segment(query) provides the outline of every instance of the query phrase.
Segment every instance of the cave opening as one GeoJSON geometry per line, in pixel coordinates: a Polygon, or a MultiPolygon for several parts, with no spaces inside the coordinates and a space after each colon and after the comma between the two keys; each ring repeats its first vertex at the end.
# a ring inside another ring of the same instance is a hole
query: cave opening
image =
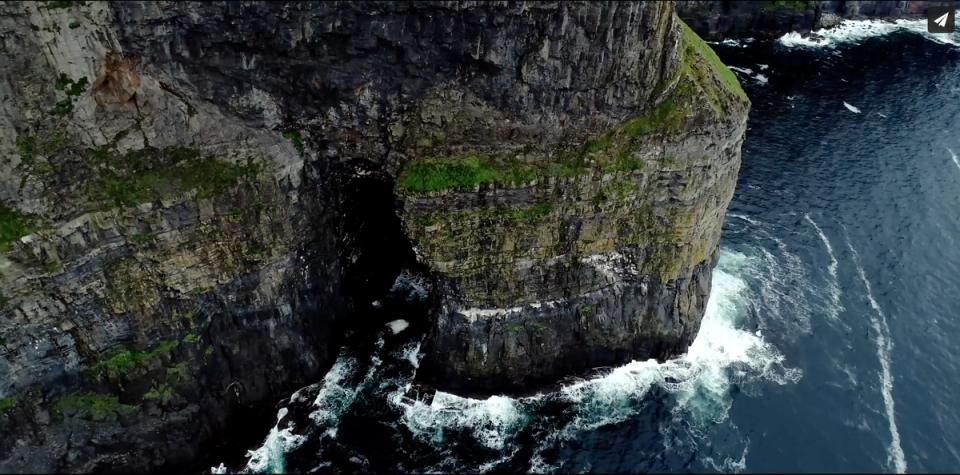
{"type": "Polygon", "coordinates": [[[424,331],[429,322],[431,303],[427,269],[417,260],[412,244],[403,230],[392,177],[362,171],[353,173],[344,185],[341,203],[343,215],[341,245],[346,251],[342,257],[343,273],[343,291],[354,307],[346,328],[348,336],[355,335],[354,343],[359,347],[373,340],[367,336],[383,331],[389,321],[405,320],[413,331],[424,331]]]}

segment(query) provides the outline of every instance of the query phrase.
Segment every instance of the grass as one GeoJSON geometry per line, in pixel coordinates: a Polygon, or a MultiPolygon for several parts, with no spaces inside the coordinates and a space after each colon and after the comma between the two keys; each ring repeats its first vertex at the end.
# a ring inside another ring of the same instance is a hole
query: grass
{"type": "Polygon", "coordinates": [[[283,137],[289,140],[294,144],[297,149],[301,154],[304,152],[305,146],[301,133],[298,131],[287,131],[282,134],[283,137]]]}
{"type": "Polygon", "coordinates": [[[59,398],[53,406],[53,413],[59,416],[74,416],[97,421],[102,421],[117,415],[130,413],[136,410],[136,406],[121,404],[117,396],[90,392],[79,392],[65,395],[59,398]]]}
{"type": "Polygon", "coordinates": [[[183,339],[182,341],[186,343],[195,344],[199,343],[201,341],[201,337],[199,335],[192,333],[188,333],[183,339]]]}
{"type": "MultiPolygon", "coordinates": [[[[78,80],[74,80],[62,72],[54,85],[54,88],[65,93],[67,97],[65,99],[58,101],[50,112],[51,114],[59,116],[67,115],[73,111],[75,101],[84,93],[89,85],[87,77],[82,77],[78,80]]],[[[69,26],[73,28],[80,25],[77,22],[76,26],[69,26]]]]}
{"type": "Polygon", "coordinates": [[[156,236],[152,234],[146,233],[138,233],[131,236],[130,239],[134,242],[142,244],[145,244],[153,242],[156,240],[156,236]]]}
{"type": "Polygon", "coordinates": [[[712,70],[714,76],[719,80],[723,87],[743,101],[748,101],[747,97],[735,75],[720,59],[709,45],[698,36],[686,23],[678,19],[682,30],[683,58],[681,69],[686,68],[685,72],[691,75],[699,82],[708,93],[712,89],[703,83],[706,71],[696,63],[698,58],[706,62],[712,70]]]}
{"type": "Polygon", "coordinates": [[[181,362],[174,365],[172,365],[166,368],[166,378],[176,383],[180,383],[186,381],[188,378],[190,373],[190,369],[186,362],[181,362]]]}
{"type": "Polygon", "coordinates": [[[667,99],[655,108],[647,113],[636,117],[625,122],[622,127],[623,132],[631,137],[647,135],[660,130],[677,130],[682,126],[686,117],[686,113],[681,108],[677,106],[673,99],[667,99]]]}
{"type": "Polygon", "coordinates": [[[422,193],[450,189],[472,189],[480,184],[489,183],[517,184],[531,181],[536,175],[534,167],[514,159],[498,159],[490,155],[477,153],[470,153],[444,158],[433,158],[416,161],[405,168],[398,179],[398,185],[401,189],[417,193],[422,193]]]}
{"type": "Polygon", "coordinates": [[[4,412],[9,410],[16,406],[17,402],[17,398],[12,396],[8,397],[0,398],[0,412],[4,412]]]}
{"type": "Polygon", "coordinates": [[[190,190],[196,190],[198,198],[208,198],[221,193],[241,180],[254,178],[259,173],[259,166],[252,164],[240,165],[222,161],[210,156],[202,156],[198,150],[179,147],[161,149],[149,148],[133,151],[123,155],[114,155],[110,149],[103,148],[90,151],[87,158],[100,169],[99,176],[87,184],[87,193],[93,201],[110,203],[115,206],[133,206],[141,203],[154,201],[190,190]]]}
{"type": "Polygon", "coordinates": [[[58,132],[51,135],[49,139],[45,140],[39,139],[35,136],[27,135],[18,136],[15,142],[18,151],[22,162],[28,168],[35,168],[37,157],[46,157],[57,153],[65,147],[64,139],[62,134],[58,132]]]}
{"type": "Polygon", "coordinates": [[[126,348],[121,349],[108,357],[97,362],[92,368],[93,372],[99,375],[106,375],[110,377],[120,377],[125,375],[134,369],[142,366],[169,353],[174,348],[179,345],[179,341],[175,340],[167,340],[147,350],[133,350],[126,348]]]}
{"type": "Polygon", "coordinates": [[[169,384],[161,383],[161,384],[153,386],[148,392],[144,394],[143,399],[156,401],[162,405],[165,405],[172,401],[175,396],[175,391],[169,384]]]}
{"type": "Polygon", "coordinates": [[[33,231],[32,221],[29,217],[14,210],[0,202],[0,252],[4,252],[9,249],[10,245],[22,236],[29,234],[33,231]]]}

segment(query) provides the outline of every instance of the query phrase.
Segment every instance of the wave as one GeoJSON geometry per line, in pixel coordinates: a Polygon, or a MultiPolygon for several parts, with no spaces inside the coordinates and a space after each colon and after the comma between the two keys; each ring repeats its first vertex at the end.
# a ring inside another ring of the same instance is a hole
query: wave
{"type": "MultiPolygon", "coordinates": [[[[709,430],[720,425],[737,430],[729,420],[735,386],[742,390],[768,383],[783,385],[798,382],[803,372],[787,366],[783,355],[757,331],[749,329],[751,317],[767,306],[757,301],[762,298],[748,283],[747,276],[758,275],[767,261],[722,248],[717,266],[713,272],[713,286],[699,332],[685,356],[663,362],[652,360],[632,362],[598,376],[569,383],[558,390],[523,398],[500,396],[478,399],[436,391],[430,399],[411,396],[414,378],[421,356],[419,342],[408,343],[386,357],[392,365],[405,368],[390,378],[379,355],[383,346],[381,337],[365,372],[357,360],[342,354],[321,383],[299,390],[290,397],[291,403],[308,402],[315,392],[314,409],[303,421],[312,427],[302,435],[294,432],[294,424],[283,410],[261,447],[248,453],[250,459],[241,472],[283,472],[287,453],[302,447],[306,435],[343,451],[335,433],[338,423],[358,399],[383,401],[396,418],[385,423],[407,434],[431,456],[411,462],[418,470],[483,472],[502,470],[509,464],[523,463],[532,472],[549,472],[567,468],[560,452],[592,431],[642,417],[649,401],[664,401],[673,419],[659,428],[672,451],[692,451],[685,456],[700,460],[705,469],[714,466],[736,471],[746,469],[746,445],[729,449],[698,449],[709,430]],[[515,461],[525,442],[528,448],[520,461],[515,461]]],[[[317,456],[325,465],[324,453],[334,453],[322,447],[317,456]]],[[[227,472],[223,465],[211,471],[227,472]]],[[[367,460],[358,454],[357,460],[367,460]]]]}
{"type": "Polygon", "coordinates": [[[868,38],[881,36],[900,31],[904,31],[919,34],[932,41],[955,46],[960,46],[960,34],[956,33],[945,34],[929,33],[927,29],[927,19],[912,20],[899,19],[894,21],[880,20],[845,20],[835,27],[816,30],[809,35],[802,35],[796,32],[790,32],[780,37],[777,41],[783,47],[812,49],[823,48],[833,48],[843,44],[856,44],[868,38]]]}
{"type": "Polygon", "coordinates": [[[824,232],[814,220],[808,214],[804,214],[804,218],[816,231],[828,254],[830,261],[827,268],[832,281],[828,285],[828,291],[832,306],[831,304],[829,315],[834,319],[838,319],[840,314],[844,309],[841,300],[841,290],[839,284],[838,272],[839,262],[835,255],[834,250],[829,239],[824,232]]]}
{"type": "MultiPolygon", "coordinates": [[[[285,473],[286,469],[285,462],[285,454],[301,446],[306,440],[305,436],[293,433],[293,426],[288,426],[280,430],[280,423],[287,414],[288,408],[282,408],[278,411],[277,423],[271,430],[264,442],[260,447],[247,453],[249,459],[245,468],[241,473],[285,473]]],[[[222,463],[219,467],[211,469],[211,473],[227,473],[222,463]]]]}
{"type": "Polygon", "coordinates": [[[860,278],[865,288],[867,298],[875,314],[870,319],[876,335],[877,354],[881,365],[880,379],[882,398],[891,436],[891,440],[888,450],[888,459],[897,473],[905,473],[907,469],[905,458],[895,417],[895,406],[893,398],[893,377],[891,373],[891,360],[892,342],[886,317],[881,307],[872,294],[872,288],[861,264],[859,255],[847,236],[847,245],[853,255],[853,259],[860,278]]]}
{"type": "Polygon", "coordinates": [[[960,170],[960,161],[957,156],[953,151],[953,150],[948,147],[946,149],[950,154],[953,161],[960,170]]]}
{"type": "MultiPolygon", "coordinates": [[[[661,363],[654,360],[635,361],[614,369],[603,375],[566,385],[556,392],[518,399],[496,396],[486,399],[471,399],[437,391],[429,404],[418,401],[401,401],[404,425],[416,436],[439,448],[447,439],[446,434],[467,432],[477,441],[490,449],[503,450],[528,426],[548,427],[528,464],[532,472],[549,472],[559,468],[548,463],[542,454],[564,443],[576,439],[583,433],[626,421],[643,410],[642,401],[654,387],[672,397],[674,416],[684,417],[695,430],[725,421],[733,401],[731,389],[734,384],[745,386],[763,381],[782,385],[797,382],[802,376],[801,370],[786,367],[783,355],[759,334],[744,328],[754,298],[746,281],[740,275],[746,267],[758,265],[759,261],[741,253],[723,250],[713,277],[713,287],[699,333],[685,356],[661,363]],[[567,419],[557,426],[537,412],[541,406],[565,404],[567,419]]],[[[745,460],[724,459],[726,465],[732,468],[745,465],[745,460]]]]}

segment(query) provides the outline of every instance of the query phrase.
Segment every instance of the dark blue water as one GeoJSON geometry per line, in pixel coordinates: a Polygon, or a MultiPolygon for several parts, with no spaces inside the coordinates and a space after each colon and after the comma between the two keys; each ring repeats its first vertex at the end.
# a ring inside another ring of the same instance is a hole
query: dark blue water
{"type": "Polygon", "coordinates": [[[960,137],[960,47],[915,32],[899,31],[863,39],[846,32],[826,47],[787,47],[780,43],[717,47],[727,63],[751,71],[739,73],[753,104],[738,186],[724,226],[721,258],[703,327],[688,356],[669,362],[634,362],[595,379],[569,384],[561,391],[523,399],[496,397],[480,401],[439,393],[430,400],[408,389],[418,364],[419,333],[385,331],[363,354],[347,349],[324,380],[284,400],[278,425],[246,461],[220,468],[233,471],[486,471],[583,472],[692,471],[799,472],[956,471],[960,466],[960,359],[954,353],[960,345],[960,199],[960,137]]]}

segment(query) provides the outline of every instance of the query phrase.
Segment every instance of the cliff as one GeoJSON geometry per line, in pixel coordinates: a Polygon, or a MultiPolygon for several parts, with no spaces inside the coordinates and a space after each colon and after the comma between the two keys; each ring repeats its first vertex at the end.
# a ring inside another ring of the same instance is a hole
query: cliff
{"type": "Polygon", "coordinates": [[[744,37],[765,38],[775,38],[789,32],[808,33],[815,29],[833,27],[843,20],[917,18],[924,17],[929,6],[947,6],[956,9],[960,8],[960,1],[954,0],[933,1],[921,0],[768,0],[764,1],[732,0],[687,0],[677,2],[677,14],[700,35],[709,40],[744,37]]]}
{"type": "Polygon", "coordinates": [[[671,3],[113,3],[56,1],[0,4],[3,77],[0,81],[0,425],[0,471],[151,469],[187,464],[236,418],[276,396],[321,377],[347,332],[375,324],[370,312],[403,270],[421,274],[433,284],[423,376],[426,383],[463,392],[521,391],[602,365],[681,353],[696,333],[709,289],[724,210],[733,191],[749,103],[735,79],[703,42],[675,17],[671,3]]]}

